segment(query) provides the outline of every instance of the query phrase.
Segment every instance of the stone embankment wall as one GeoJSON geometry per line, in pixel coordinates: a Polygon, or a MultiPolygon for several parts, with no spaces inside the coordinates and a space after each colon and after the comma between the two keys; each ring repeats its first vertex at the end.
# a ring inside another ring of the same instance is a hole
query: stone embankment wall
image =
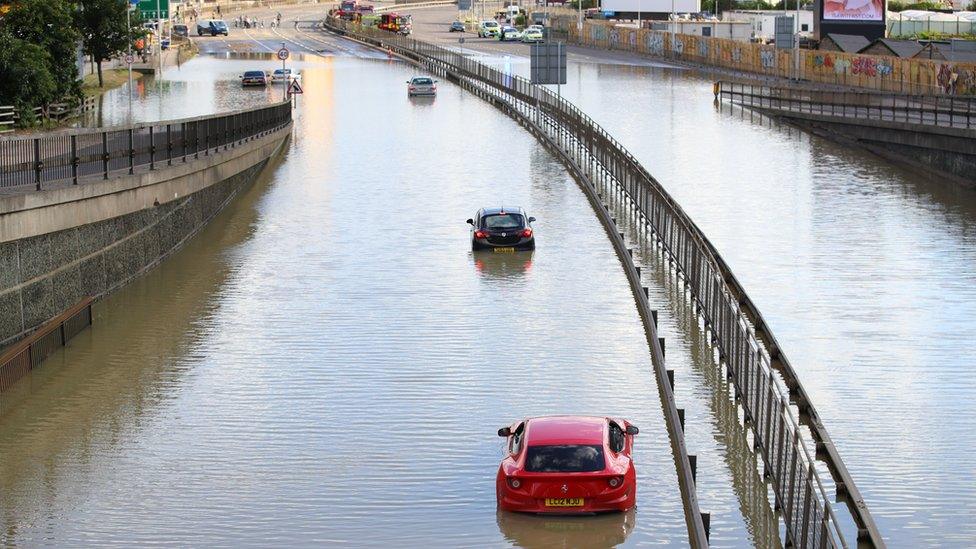
{"type": "Polygon", "coordinates": [[[13,342],[87,296],[102,296],[153,267],[184,243],[213,217],[242,189],[253,181],[282,147],[290,132],[289,126],[229,149],[148,171],[43,191],[0,197],[0,347],[13,342]]]}

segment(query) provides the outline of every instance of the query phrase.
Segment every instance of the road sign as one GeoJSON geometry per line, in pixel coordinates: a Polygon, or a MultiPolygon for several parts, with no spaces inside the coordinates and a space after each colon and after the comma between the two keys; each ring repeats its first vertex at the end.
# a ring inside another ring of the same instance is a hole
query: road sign
{"type": "Polygon", "coordinates": [[[561,43],[531,44],[530,71],[532,84],[567,84],[567,61],[565,45],[561,43]]]}
{"type": "Polygon", "coordinates": [[[287,48],[283,47],[277,51],[277,57],[278,59],[283,61],[289,58],[289,51],[287,48]]]}
{"type": "Polygon", "coordinates": [[[132,54],[126,54],[124,58],[126,64],[130,65],[134,63],[134,58],[132,54]]]}
{"type": "Polygon", "coordinates": [[[288,91],[290,96],[291,95],[303,94],[303,90],[297,80],[293,80],[291,84],[288,91]]]}
{"type": "Polygon", "coordinates": [[[143,19],[167,19],[170,17],[169,8],[170,0],[138,0],[138,9],[141,13],[143,19]]]}

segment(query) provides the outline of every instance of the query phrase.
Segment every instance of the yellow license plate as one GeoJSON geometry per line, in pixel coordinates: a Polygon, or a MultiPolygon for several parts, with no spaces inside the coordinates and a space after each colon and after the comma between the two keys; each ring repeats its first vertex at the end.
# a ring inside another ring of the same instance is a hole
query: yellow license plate
{"type": "Polygon", "coordinates": [[[584,505],[584,498],[545,498],[545,505],[548,507],[580,507],[584,505]]]}
{"type": "Polygon", "coordinates": [[[497,247],[492,249],[496,253],[512,253],[515,251],[514,247],[497,247]]]}

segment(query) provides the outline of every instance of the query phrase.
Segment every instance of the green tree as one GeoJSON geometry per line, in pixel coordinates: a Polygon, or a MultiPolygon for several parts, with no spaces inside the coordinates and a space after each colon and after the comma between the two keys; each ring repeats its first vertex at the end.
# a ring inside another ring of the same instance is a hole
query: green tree
{"type": "Polygon", "coordinates": [[[128,0],[78,0],[75,21],[75,25],[81,34],[85,56],[89,56],[97,67],[99,86],[103,86],[102,62],[116,57],[127,50],[132,41],[143,34],[140,17],[135,12],[131,18],[131,26],[127,26],[126,11],[129,5],[128,0]]]}
{"type": "Polygon", "coordinates": [[[969,3],[966,9],[968,11],[976,11],[976,0],[973,0],[973,1],[969,3]]]}
{"type": "Polygon", "coordinates": [[[0,27],[0,105],[13,105],[20,116],[20,124],[24,126],[32,124],[34,120],[33,109],[59,98],[57,84],[50,70],[51,54],[39,45],[30,43],[16,37],[7,26],[0,27]]]}
{"type": "Polygon", "coordinates": [[[44,97],[40,99],[45,103],[68,96],[78,95],[79,91],[78,77],[76,63],[76,51],[78,35],[73,26],[73,3],[67,0],[17,0],[0,3],[5,5],[5,12],[0,17],[0,27],[6,30],[13,39],[38,47],[47,53],[30,62],[32,71],[46,71],[54,81],[53,97],[44,97]]]}

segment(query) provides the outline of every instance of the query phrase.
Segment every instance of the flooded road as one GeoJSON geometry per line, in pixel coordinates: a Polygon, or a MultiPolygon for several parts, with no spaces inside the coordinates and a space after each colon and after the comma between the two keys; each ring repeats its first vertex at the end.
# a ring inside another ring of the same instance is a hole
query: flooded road
{"type": "MultiPolygon", "coordinates": [[[[600,225],[577,186],[531,137],[481,101],[445,84],[436,100],[408,100],[403,83],[414,71],[399,63],[338,57],[306,59],[293,139],[283,159],[186,247],[154,271],[97,305],[95,324],[3,397],[0,424],[0,545],[123,545],[160,540],[177,545],[258,545],[344,542],[353,545],[453,546],[550,545],[571,538],[683,546],[686,534],[674,468],[643,332],[627,282],[600,225]],[[516,518],[495,512],[494,477],[503,449],[495,430],[519,417],[553,413],[611,414],[627,417],[643,428],[636,449],[640,502],[635,513],[585,520],[516,518]],[[537,219],[539,249],[533,254],[472,255],[465,221],[482,204],[521,204],[537,219]]],[[[182,68],[229,75],[214,59],[200,58],[182,68]]],[[[724,530],[730,540],[747,539],[741,516],[732,516],[724,530]]]]}
{"type": "MultiPolygon", "coordinates": [[[[436,100],[407,100],[403,86],[414,70],[333,38],[284,32],[304,79],[294,135],[285,157],[184,249],[153,272],[97,305],[95,325],[0,399],[0,545],[121,545],[162,540],[178,545],[254,545],[344,542],[351,545],[484,546],[685,545],[685,530],[672,460],[639,318],[613,250],[573,180],[526,132],[482,102],[443,82],[436,100]],[[546,412],[624,415],[642,428],[636,449],[640,501],[636,513],[589,519],[543,519],[495,512],[493,481],[502,446],[494,431],[517,418],[546,412]],[[532,255],[471,255],[464,222],[478,207],[502,202],[521,205],[535,218],[540,248],[532,255]]],[[[745,113],[713,106],[710,80],[649,61],[632,65],[571,58],[570,84],[561,89],[630,149],[684,206],[725,256],[786,349],[891,547],[976,545],[973,451],[976,444],[973,320],[976,316],[976,198],[846,148],[745,113]]],[[[724,379],[712,365],[712,351],[663,268],[638,249],[660,318],[680,405],[687,408],[688,449],[698,454],[698,497],[711,516],[715,548],[775,545],[776,527],[724,379]]],[[[236,78],[243,69],[280,67],[269,55],[283,38],[265,29],[233,41],[205,40],[204,55],[168,72],[161,83],[145,80],[132,120],[198,115],[277,100],[276,89],[241,91],[236,78]]],[[[130,120],[126,96],[116,94],[103,114],[107,124],[130,120]]],[[[483,59],[527,74],[528,60],[489,52],[483,59]]]]}
{"type": "MultiPolygon", "coordinates": [[[[737,108],[713,104],[712,77],[625,53],[570,47],[568,81],[560,91],[622,142],[681,204],[721,252],[766,319],[805,386],[885,537],[895,546],[976,546],[976,526],[967,518],[976,513],[976,467],[970,455],[976,450],[976,379],[969,369],[976,359],[976,259],[976,193],[897,166],[860,149],[831,142],[737,108]]],[[[469,54],[517,75],[529,76],[526,45],[468,39],[463,47],[469,54]]],[[[446,31],[453,14],[442,10],[417,12],[414,22],[422,37],[458,50],[457,38],[446,31]]],[[[680,308],[662,316],[663,336],[696,345],[694,337],[680,321],[680,308]]],[[[687,352],[672,353],[669,345],[668,361],[689,374],[703,367],[687,352]]],[[[668,300],[662,297],[658,305],[666,311],[668,300]]]]}

